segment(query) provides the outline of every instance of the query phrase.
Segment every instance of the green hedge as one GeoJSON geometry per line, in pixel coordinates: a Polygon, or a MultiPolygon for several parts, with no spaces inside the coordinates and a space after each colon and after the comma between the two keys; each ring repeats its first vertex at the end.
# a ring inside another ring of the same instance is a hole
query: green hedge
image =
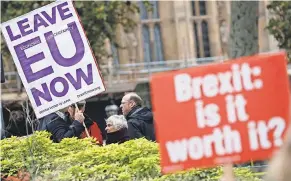
{"type": "MultiPolygon", "coordinates": [[[[195,169],[184,172],[180,172],[175,174],[163,175],[160,172],[158,147],[156,143],[150,142],[144,139],[132,140],[120,145],[115,144],[102,147],[94,145],[92,140],[88,138],[82,140],[74,138],[65,139],[60,143],[53,143],[49,138],[50,134],[46,132],[37,132],[33,135],[26,138],[13,137],[8,139],[1,140],[1,175],[15,175],[20,170],[25,170],[29,172],[34,179],[41,180],[58,180],[62,181],[75,180],[110,180],[114,181],[123,180],[153,180],[157,181],[174,180],[182,181],[193,180],[219,180],[223,170],[219,167],[210,169],[195,169]]],[[[238,168],[234,170],[236,175],[239,180],[255,181],[260,180],[247,168],[238,168]]]]}

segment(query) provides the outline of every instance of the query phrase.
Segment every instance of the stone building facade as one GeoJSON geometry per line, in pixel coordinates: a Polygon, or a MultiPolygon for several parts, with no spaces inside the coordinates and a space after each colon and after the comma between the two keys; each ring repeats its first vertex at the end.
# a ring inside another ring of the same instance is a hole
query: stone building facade
{"type": "MultiPolygon", "coordinates": [[[[110,67],[114,65],[121,65],[135,63],[152,62],[178,60],[182,61],[186,59],[222,56],[227,56],[227,49],[229,30],[229,24],[231,16],[230,5],[231,1],[193,1],[184,0],[179,1],[149,1],[152,5],[152,11],[148,12],[142,2],[135,1],[140,8],[140,14],[129,15],[136,20],[137,26],[131,30],[125,30],[119,26],[116,32],[118,42],[123,48],[116,49],[110,41],[106,40],[106,48],[109,53],[112,54],[112,58],[108,58],[103,62],[110,67]]],[[[266,8],[268,1],[264,0],[259,2],[259,48],[260,52],[273,51],[277,49],[277,43],[272,36],[270,36],[265,28],[270,16],[266,8]]],[[[15,71],[13,61],[9,60],[4,60],[4,68],[6,72],[11,71],[15,71]]],[[[1,97],[6,100],[22,97],[18,94],[10,94],[10,90],[5,93],[1,97]]],[[[129,87],[134,88],[136,83],[131,84],[123,84],[116,86],[127,88],[129,87]]],[[[123,89],[116,92],[124,92],[129,90],[123,89]]],[[[110,89],[114,92],[115,88],[110,89]]]]}
{"type": "MultiPolygon", "coordinates": [[[[114,58],[114,63],[124,64],[131,63],[148,62],[174,60],[182,60],[186,58],[197,58],[227,55],[227,46],[229,31],[229,22],[231,17],[230,6],[231,1],[151,1],[154,9],[150,12],[146,12],[145,7],[142,2],[137,2],[142,12],[134,17],[139,22],[137,27],[133,31],[125,33],[121,27],[117,32],[119,43],[128,48],[118,50],[112,46],[114,58]]],[[[258,18],[259,24],[259,48],[260,52],[273,51],[277,49],[277,43],[272,36],[270,36],[265,28],[267,24],[269,15],[266,7],[269,1],[259,1],[259,7],[258,18]]]]}

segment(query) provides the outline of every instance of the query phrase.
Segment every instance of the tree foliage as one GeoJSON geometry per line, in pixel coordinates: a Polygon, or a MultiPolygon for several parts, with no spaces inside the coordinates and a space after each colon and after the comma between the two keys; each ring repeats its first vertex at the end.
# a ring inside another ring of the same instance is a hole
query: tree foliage
{"type": "Polygon", "coordinates": [[[291,60],[291,13],[291,1],[272,1],[267,7],[270,13],[271,17],[268,23],[268,26],[266,27],[268,30],[274,37],[278,42],[279,44],[278,43],[279,48],[285,49],[287,51],[288,55],[289,61],[291,60]]]}
{"type": "MultiPolygon", "coordinates": [[[[104,49],[104,42],[105,38],[109,38],[118,48],[115,35],[117,26],[122,25],[126,31],[134,27],[136,23],[132,18],[132,14],[139,12],[138,4],[127,1],[77,1],[73,3],[79,15],[90,44],[97,59],[98,60],[103,56],[107,55],[104,49]]],[[[1,1],[1,23],[6,21],[17,17],[27,13],[35,9],[44,6],[54,1],[1,1]]],[[[8,58],[12,60],[8,51],[6,44],[2,37],[1,44],[2,48],[1,52],[3,52],[5,58],[8,58]]],[[[145,5],[150,9],[149,3],[146,0],[145,5]]]]}
{"type": "MultiPolygon", "coordinates": [[[[222,173],[221,167],[209,169],[194,169],[173,174],[165,175],[161,175],[159,151],[157,143],[151,142],[145,139],[131,140],[119,145],[115,144],[100,147],[93,143],[95,141],[89,138],[84,139],[68,138],[64,139],[61,143],[54,143],[49,139],[50,134],[46,132],[35,132],[32,136],[24,138],[16,137],[5,139],[0,141],[1,172],[2,176],[6,175],[14,175],[20,170],[30,172],[31,179],[38,180],[62,181],[73,180],[84,180],[88,181],[105,180],[119,181],[136,180],[170,181],[179,180],[188,181],[186,180],[212,181],[219,180],[222,173]]],[[[253,181],[260,180],[247,168],[236,168],[235,173],[238,179],[242,180],[253,181]]]]}

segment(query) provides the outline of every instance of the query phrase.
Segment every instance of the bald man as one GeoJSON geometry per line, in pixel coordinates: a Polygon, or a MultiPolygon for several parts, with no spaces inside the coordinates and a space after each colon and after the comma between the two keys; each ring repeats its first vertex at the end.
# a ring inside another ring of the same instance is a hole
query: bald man
{"type": "Polygon", "coordinates": [[[156,141],[155,136],[153,119],[153,115],[151,111],[146,107],[142,107],[142,103],[143,103],[142,99],[136,93],[132,92],[130,92],[125,95],[122,99],[120,107],[122,110],[122,112],[126,119],[128,124],[128,131],[130,139],[137,139],[143,137],[151,141],[156,141]]]}

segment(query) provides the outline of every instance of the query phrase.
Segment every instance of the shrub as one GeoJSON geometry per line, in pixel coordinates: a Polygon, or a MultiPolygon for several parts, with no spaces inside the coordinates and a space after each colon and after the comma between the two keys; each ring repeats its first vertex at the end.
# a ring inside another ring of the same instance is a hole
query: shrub
{"type": "MultiPolygon", "coordinates": [[[[145,180],[164,181],[181,180],[185,181],[190,180],[218,180],[222,173],[221,167],[209,169],[194,169],[187,171],[180,172],[175,174],[163,175],[160,172],[158,145],[145,139],[131,140],[120,145],[114,144],[102,147],[94,145],[94,140],[87,138],[83,139],[71,138],[66,138],[60,143],[54,143],[49,139],[50,134],[46,132],[37,132],[31,136],[24,138],[14,137],[7,139],[1,140],[1,171],[2,175],[16,175],[19,170],[24,170],[30,173],[32,178],[36,180],[49,180],[53,181],[57,180],[62,181],[74,180],[78,181],[85,180],[112,180],[116,181],[136,180],[140,181],[145,180]]],[[[239,180],[255,181],[259,179],[247,168],[235,168],[235,174],[239,180]]]]}
{"type": "Polygon", "coordinates": [[[270,14],[270,19],[266,28],[270,33],[277,40],[279,44],[278,43],[279,48],[285,49],[288,55],[289,64],[291,60],[291,30],[290,32],[291,24],[291,2],[289,1],[271,1],[267,8],[270,14]]]}

